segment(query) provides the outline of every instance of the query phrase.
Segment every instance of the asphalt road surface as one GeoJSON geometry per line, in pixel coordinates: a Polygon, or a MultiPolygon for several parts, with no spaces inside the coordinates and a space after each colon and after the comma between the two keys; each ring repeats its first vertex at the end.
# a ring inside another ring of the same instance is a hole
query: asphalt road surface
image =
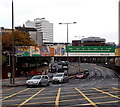
{"type": "MultiPolygon", "coordinates": [[[[87,107],[85,106],[92,107],[120,107],[120,96],[119,77],[117,76],[116,75],[114,71],[110,70],[110,69],[95,65],[96,64],[81,64],[81,69],[89,69],[90,73],[90,75],[85,79],[79,79],[71,78],[68,83],[54,84],[51,83],[51,85],[47,87],[40,87],[26,88],[26,86],[14,87],[4,87],[2,91],[0,93],[2,93],[2,106],[5,107],[22,107],[20,106],[27,107],[60,107],[76,107],[74,106],[81,107],[87,107]]],[[[77,63],[72,63],[69,67],[69,72],[72,74],[78,72],[77,63]]]]}

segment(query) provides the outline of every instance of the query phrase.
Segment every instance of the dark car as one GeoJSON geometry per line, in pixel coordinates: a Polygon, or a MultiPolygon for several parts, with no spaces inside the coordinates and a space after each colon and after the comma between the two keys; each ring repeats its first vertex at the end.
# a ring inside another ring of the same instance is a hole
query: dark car
{"type": "Polygon", "coordinates": [[[68,66],[67,65],[63,65],[62,68],[64,70],[68,70],[68,66]]]}
{"type": "Polygon", "coordinates": [[[88,77],[89,74],[89,70],[87,69],[85,69],[84,72],[88,77]]]}
{"type": "Polygon", "coordinates": [[[59,64],[57,65],[61,65],[66,66],[68,65],[68,61],[61,61],[57,63],[59,64]]]}
{"type": "Polygon", "coordinates": [[[58,74],[60,72],[64,72],[63,68],[62,70],[62,65],[57,65],[58,70],[58,74]]]}
{"type": "Polygon", "coordinates": [[[55,73],[57,70],[57,68],[54,64],[51,68],[51,73],[55,73]]]}

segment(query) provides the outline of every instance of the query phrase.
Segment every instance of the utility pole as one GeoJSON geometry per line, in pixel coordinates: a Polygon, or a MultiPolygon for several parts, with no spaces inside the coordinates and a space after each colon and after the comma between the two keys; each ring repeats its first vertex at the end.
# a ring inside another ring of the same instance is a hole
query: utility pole
{"type": "Polygon", "coordinates": [[[12,1],[12,56],[13,54],[12,63],[12,76],[11,74],[12,78],[12,85],[16,84],[15,83],[15,79],[14,81],[15,75],[15,56],[14,43],[14,34],[13,36],[14,28],[14,13],[13,0],[12,1]]]}
{"type": "Polygon", "coordinates": [[[118,25],[119,23],[118,28],[118,46],[120,46],[120,0],[119,0],[118,7],[119,8],[118,11],[118,20],[119,22],[118,25]]]}

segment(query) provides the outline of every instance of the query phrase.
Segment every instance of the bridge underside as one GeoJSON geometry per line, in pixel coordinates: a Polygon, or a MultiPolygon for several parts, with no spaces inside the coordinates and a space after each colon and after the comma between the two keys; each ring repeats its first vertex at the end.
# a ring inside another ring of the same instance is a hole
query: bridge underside
{"type": "MultiPolygon", "coordinates": [[[[108,56],[110,57],[104,56],[105,57],[101,56],[103,57],[98,56],[100,57],[96,56],[91,56],[93,57],[87,56],[85,56],[81,57],[83,56],[77,57],[78,56],[74,57],[69,57],[68,55],[68,61],[73,62],[79,62],[80,61],[82,63],[104,63],[114,61],[115,57],[111,56],[112,57],[108,56]]],[[[65,61],[63,60],[67,61],[67,57],[54,57],[54,61],[58,61],[56,62],[61,61],[65,61]]]]}

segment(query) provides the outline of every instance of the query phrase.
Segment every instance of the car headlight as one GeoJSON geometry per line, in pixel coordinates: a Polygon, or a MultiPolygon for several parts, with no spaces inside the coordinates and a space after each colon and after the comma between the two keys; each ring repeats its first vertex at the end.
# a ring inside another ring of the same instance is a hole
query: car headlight
{"type": "Polygon", "coordinates": [[[62,78],[58,80],[61,82],[64,80],[62,78]]]}
{"type": "Polygon", "coordinates": [[[39,81],[36,82],[39,83],[39,81]]]}
{"type": "Polygon", "coordinates": [[[26,81],[26,83],[29,83],[29,81],[26,81]]]}

